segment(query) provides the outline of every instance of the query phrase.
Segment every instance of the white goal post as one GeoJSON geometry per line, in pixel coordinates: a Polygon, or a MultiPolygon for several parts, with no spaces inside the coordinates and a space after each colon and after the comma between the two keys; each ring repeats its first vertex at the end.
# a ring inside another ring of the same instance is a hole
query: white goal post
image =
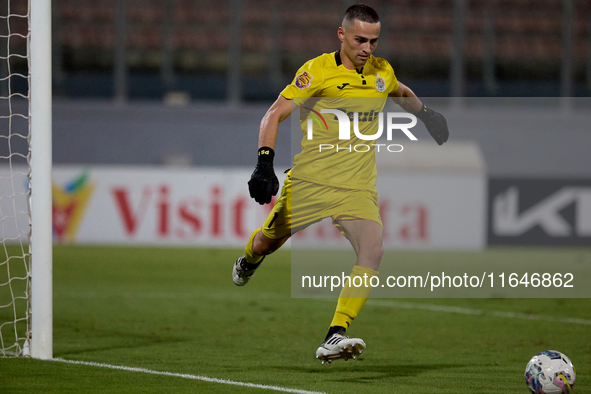
{"type": "Polygon", "coordinates": [[[2,22],[0,57],[1,66],[0,85],[0,234],[0,247],[4,252],[4,262],[0,257],[0,356],[28,356],[41,359],[53,358],[52,323],[52,241],[52,141],[51,0],[11,0],[2,1],[0,24],[2,22]]]}
{"type": "Polygon", "coordinates": [[[52,325],[53,317],[52,292],[52,244],[53,240],[52,217],[52,74],[51,66],[52,62],[51,50],[52,46],[51,36],[51,0],[30,0],[30,128],[31,132],[30,143],[30,184],[31,236],[30,240],[31,264],[31,340],[30,344],[31,356],[35,358],[49,359],[53,357],[52,325]]]}

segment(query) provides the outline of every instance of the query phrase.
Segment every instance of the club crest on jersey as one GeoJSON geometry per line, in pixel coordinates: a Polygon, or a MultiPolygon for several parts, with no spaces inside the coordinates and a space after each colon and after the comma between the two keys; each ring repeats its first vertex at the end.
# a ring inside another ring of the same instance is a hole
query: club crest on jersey
{"type": "Polygon", "coordinates": [[[308,88],[310,85],[313,78],[312,74],[306,71],[301,74],[297,75],[295,79],[295,85],[300,89],[308,88]]]}
{"type": "Polygon", "coordinates": [[[378,74],[377,73],[375,80],[375,85],[378,92],[384,92],[386,89],[386,84],[384,79],[378,74]]]}

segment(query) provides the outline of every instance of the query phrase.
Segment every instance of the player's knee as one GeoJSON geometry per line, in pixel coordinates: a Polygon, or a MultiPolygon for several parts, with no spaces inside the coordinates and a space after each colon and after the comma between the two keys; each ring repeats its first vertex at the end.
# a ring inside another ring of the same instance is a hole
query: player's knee
{"type": "Polygon", "coordinates": [[[259,234],[257,234],[253,243],[253,252],[256,254],[261,256],[270,254],[270,244],[266,240],[260,239],[259,234]]]}
{"type": "Polygon", "coordinates": [[[381,259],[383,255],[384,251],[383,246],[380,244],[376,244],[374,245],[370,245],[366,246],[363,250],[364,257],[371,261],[379,262],[381,259]]]}
{"type": "Polygon", "coordinates": [[[266,243],[258,243],[260,244],[255,244],[253,247],[253,252],[258,255],[262,256],[264,255],[268,255],[275,251],[276,249],[274,251],[270,244],[266,243]]]}
{"type": "Polygon", "coordinates": [[[374,247],[375,260],[380,261],[383,256],[384,252],[384,249],[382,245],[381,244],[374,247]]]}
{"type": "Polygon", "coordinates": [[[268,255],[274,252],[282,246],[286,239],[271,239],[267,237],[260,231],[255,237],[253,244],[253,252],[258,255],[268,255]]]}

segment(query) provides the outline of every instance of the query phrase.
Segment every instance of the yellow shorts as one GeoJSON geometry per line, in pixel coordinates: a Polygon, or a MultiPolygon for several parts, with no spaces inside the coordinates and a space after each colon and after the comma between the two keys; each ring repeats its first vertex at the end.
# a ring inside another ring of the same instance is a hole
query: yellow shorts
{"type": "Polygon", "coordinates": [[[338,222],[342,220],[365,219],[372,220],[383,226],[379,213],[378,198],[377,194],[370,191],[345,189],[330,187],[300,180],[292,181],[290,171],[282,187],[281,195],[264,223],[262,230],[264,235],[271,239],[280,239],[293,234],[327,217],[331,217],[333,224],[344,235],[344,231],[338,222]],[[292,194],[292,182],[296,192],[292,194]]]}

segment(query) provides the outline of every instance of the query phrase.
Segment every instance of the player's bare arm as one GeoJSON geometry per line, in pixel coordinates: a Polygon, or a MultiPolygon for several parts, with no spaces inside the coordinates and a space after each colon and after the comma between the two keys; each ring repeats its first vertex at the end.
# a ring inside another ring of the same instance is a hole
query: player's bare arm
{"type": "Polygon", "coordinates": [[[423,104],[419,98],[416,95],[409,87],[400,82],[398,89],[390,93],[389,95],[393,100],[397,104],[403,109],[407,112],[415,114],[421,111],[423,104]]]}
{"type": "Polygon", "coordinates": [[[446,119],[443,115],[429,108],[419,100],[415,93],[407,86],[399,82],[399,88],[388,95],[393,99],[393,101],[406,111],[415,115],[424,123],[429,133],[440,146],[447,141],[449,136],[449,133],[446,119]]]}
{"type": "Polygon", "coordinates": [[[258,148],[268,147],[274,150],[276,143],[279,124],[290,116],[292,112],[292,101],[280,95],[268,110],[262,120],[260,126],[258,148]]]}

